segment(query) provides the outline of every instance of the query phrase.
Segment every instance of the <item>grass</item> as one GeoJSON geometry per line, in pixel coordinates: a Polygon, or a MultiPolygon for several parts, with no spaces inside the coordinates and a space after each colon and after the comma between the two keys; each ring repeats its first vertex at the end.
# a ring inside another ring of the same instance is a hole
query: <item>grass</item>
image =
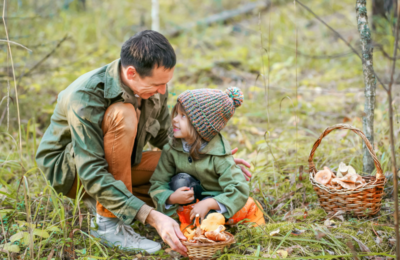
{"type": "MultiPolygon", "coordinates": [[[[352,54],[333,59],[321,58],[321,56],[347,53],[346,46],[308,14],[291,2],[273,1],[272,10],[236,18],[226,24],[219,24],[190,31],[170,40],[176,51],[178,59],[175,75],[170,85],[170,106],[182,91],[201,87],[222,88],[232,85],[239,86],[247,98],[223,132],[234,147],[240,147],[237,156],[251,162],[253,177],[249,183],[253,197],[260,201],[267,216],[268,224],[262,228],[249,228],[245,225],[234,226],[229,230],[235,234],[237,243],[219,255],[221,259],[258,259],[283,258],[287,251],[287,259],[352,258],[356,252],[360,257],[378,255],[390,258],[396,253],[391,241],[394,237],[392,209],[393,201],[389,198],[384,199],[381,212],[375,218],[359,219],[347,215],[344,221],[335,220],[336,228],[329,228],[324,225],[326,214],[319,206],[318,199],[308,179],[307,162],[312,145],[327,126],[345,122],[362,129],[363,93],[362,63],[352,54]],[[290,233],[295,229],[305,231],[298,237],[290,233]],[[359,240],[372,252],[363,252],[363,247],[354,238],[359,240]],[[296,28],[299,53],[295,52],[296,28]],[[279,228],[279,236],[269,236],[279,228]],[[301,178],[299,171],[301,165],[305,169],[301,178]]],[[[128,1],[113,5],[111,1],[88,2],[89,10],[83,11],[74,3],[66,10],[54,0],[47,4],[26,0],[8,4],[7,15],[22,17],[39,17],[35,19],[9,19],[7,25],[11,39],[31,48],[34,52],[27,54],[26,50],[12,47],[16,76],[22,75],[56,47],[58,41],[68,34],[69,38],[40,66],[25,77],[17,77],[21,116],[21,135],[19,133],[15,103],[10,102],[10,128],[6,129],[4,116],[0,128],[0,187],[1,256],[6,259],[68,259],[74,250],[77,257],[83,259],[129,259],[142,257],[149,259],[173,259],[177,256],[164,250],[157,255],[149,256],[125,253],[116,248],[107,248],[89,235],[89,222],[92,217],[79,199],[72,200],[56,194],[36,165],[34,155],[55,105],[57,94],[80,75],[110,62],[119,56],[120,45],[127,37],[149,25],[149,4],[145,1],[132,3],[128,1]],[[145,26],[140,26],[142,14],[145,26]]],[[[341,161],[352,164],[359,172],[362,168],[361,139],[352,132],[341,130],[333,132],[323,140],[314,157],[317,168],[327,165],[334,170],[341,161]]],[[[187,1],[183,4],[177,0],[161,2],[162,28],[169,28],[242,4],[247,1],[206,0],[199,9],[197,1],[187,1]]],[[[312,1],[306,4],[357,47],[358,40],[353,0],[339,1],[312,1]]],[[[390,170],[387,99],[382,90],[378,88],[375,118],[375,150],[385,172],[390,170]]],[[[392,53],[394,39],[386,22],[378,21],[380,25],[372,36],[388,53],[392,53]]],[[[377,49],[374,54],[374,68],[384,80],[390,64],[377,49]]],[[[135,222],[134,229],[151,239],[161,241],[153,228],[135,222]]],[[[1,79],[11,79],[7,71],[9,64],[4,54],[0,59],[3,65],[1,79]]],[[[0,93],[5,96],[8,90],[5,84],[1,84],[0,93]]],[[[4,112],[6,101],[0,104],[0,113],[4,112]]],[[[396,111],[395,129],[399,127],[398,116],[396,111]]]]}

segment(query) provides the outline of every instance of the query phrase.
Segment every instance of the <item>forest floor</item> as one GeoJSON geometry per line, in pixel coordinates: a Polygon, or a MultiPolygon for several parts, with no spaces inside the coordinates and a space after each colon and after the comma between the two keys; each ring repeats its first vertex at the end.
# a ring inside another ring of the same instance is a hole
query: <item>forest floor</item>
{"type": "MultiPolygon", "coordinates": [[[[176,51],[178,59],[175,75],[169,86],[171,107],[176,101],[176,96],[187,89],[240,87],[246,99],[222,133],[240,151],[234,156],[250,161],[253,177],[249,183],[252,197],[260,202],[265,213],[267,226],[252,228],[243,223],[227,229],[235,235],[236,243],[219,254],[222,259],[334,259],[366,258],[389,259],[395,256],[392,187],[390,165],[387,93],[378,85],[376,98],[374,150],[388,179],[380,212],[372,217],[357,217],[350,215],[330,216],[322,209],[308,176],[308,159],[313,144],[327,127],[344,122],[362,130],[363,105],[364,101],[362,65],[360,60],[349,51],[348,47],[309,13],[291,1],[274,1],[269,9],[234,18],[226,22],[187,31],[178,36],[169,38],[176,51]]],[[[21,136],[18,129],[16,96],[9,58],[1,56],[0,75],[2,82],[10,81],[10,88],[6,83],[0,86],[1,99],[10,92],[10,102],[0,100],[0,196],[0,255],[5,259],[72,259],[73,252],[80,259],[180,259],[179,255],[163,243],[163,249],[156,255],[123,252],[117,248],[107,248],[91,237],[88,227],[91,216],[79,199],[72,200],[56,194],[46,182],[34,159],[36,149],[48,124],[59,92],[84,73],[106,64],[119,57],[120,44],[129,36],[149,26],[149,4],[142,2],[132,9],[130,1],[122,2],[117,6],[108,1],[103,1],[84,10],[75,5],[66,8],[51,1],[46,5],[39,5],[33,1],[22,1],[19,5],[10,3],[8,14],[17,17],[37,17],[37,19],[10,19],[7,24],[11,39],[33,50],[29,55],[23,48],[12,47],[21,119],[21,136]]],[[[362,173],[362,139],[349,130],[336,130],[324,138],[313,159],[318,170],[327,165],[335,171],[341,161],[352,165],[358,172],[362,173]]],[[[174,28],[185,24],[188,19],[195,20],[247,3],[240,0],[205,0],[200,11],[196,0],[188,0],[185,5],[173,0],[161,3],[163,28],[174,28]]],[[[353,0],[339,1],[310,1],[309,7],[339,32],[354,46],[360,46],[353,0]]],[[[394,40],[389,26],[378,19],[378,29],[372,34],[376,44],[374,55],[375,70],[385,82],[389,81],[391,62],[384,58],[381,50],[392,53],[394,40]]],[[[132,226],[143,236],[162,242],[154,228],[137,223],[132,226]]],[[[395,92],[395,134],[397,139],[400,125],[398,112],[399,92],[395,92]]],[[[396,155],[400,151],[396,142],[396,155]]]]}

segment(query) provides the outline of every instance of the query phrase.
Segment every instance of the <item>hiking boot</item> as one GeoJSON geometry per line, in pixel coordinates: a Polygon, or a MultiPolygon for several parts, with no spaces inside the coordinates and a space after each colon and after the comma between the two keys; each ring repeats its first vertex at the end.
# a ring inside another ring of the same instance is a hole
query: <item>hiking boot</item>
{"type": "Polygon", "coordinates": [[[111,218],[100,216],[98,213],[95,221],[92,217],[91,226],[91,235],[97,238],[100,238],[102,243],[110,247],[119,246],[122,250],[135,252],[140,251],[145,251],[151,254],[156,252],[161,249],[161,244],[157,242],[152,241],[141,236],[135,232],[131,226],[125,224],[117,218],[111,218]],[[94,220],[98,226],[98,230],[94,230],[95,226],[94,220]]]}

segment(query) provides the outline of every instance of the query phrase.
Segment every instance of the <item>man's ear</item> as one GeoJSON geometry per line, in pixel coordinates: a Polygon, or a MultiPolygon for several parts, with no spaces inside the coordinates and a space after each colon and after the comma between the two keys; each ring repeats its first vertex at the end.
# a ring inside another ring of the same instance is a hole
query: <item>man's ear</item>
{"type": "Polygon", "coordinates": [[[126,71],[126,76],[128,80],[132,80],[136,78],[138,75],[136,70],[135,67],[131,66],[129,66],[126,71]]]}

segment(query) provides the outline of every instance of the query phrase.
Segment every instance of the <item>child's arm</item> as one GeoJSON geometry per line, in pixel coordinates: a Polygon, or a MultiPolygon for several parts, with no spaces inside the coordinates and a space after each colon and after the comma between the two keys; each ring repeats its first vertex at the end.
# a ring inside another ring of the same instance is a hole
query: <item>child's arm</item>
{"type": "Polygon", "coordinates": [[[172,148],[168,144],[164,146],[161,157],[155,170],[150,180],[151,186],[149,192],[150,196],[152,197],[153,201],[156,206],[157,210],[167,215],[171,215],[176,212],[178,205],[172,202],[173,205],[167,209],[165,206],[168,199],[174,192],[169,188],[169,183],[176,170],[175,162],[173,156],[168,150],[172,148]]]}
{"type": "Polygon", "coordinates": [[[248,183],[245,179],[241,170],[236,164],[232,155],[226,156],[214,156],[214,160],[215,170],[219,177],[218,182],[223,191],[223,193],[212,198],[225,206],[227,210],[223,215],[227,218],[231,217],[245,205],[249,197],[249,188],[248,183]]]}
{"type": "Polygon", "coordinates": [[[198,214],[201,220],[202,221],[210,210],[220,210],[220,207],[217,201],[213,198],[207,198],[195,204],[193,208],[190,213],[190,220],[193,220],[197,214],[198,214]]]}

